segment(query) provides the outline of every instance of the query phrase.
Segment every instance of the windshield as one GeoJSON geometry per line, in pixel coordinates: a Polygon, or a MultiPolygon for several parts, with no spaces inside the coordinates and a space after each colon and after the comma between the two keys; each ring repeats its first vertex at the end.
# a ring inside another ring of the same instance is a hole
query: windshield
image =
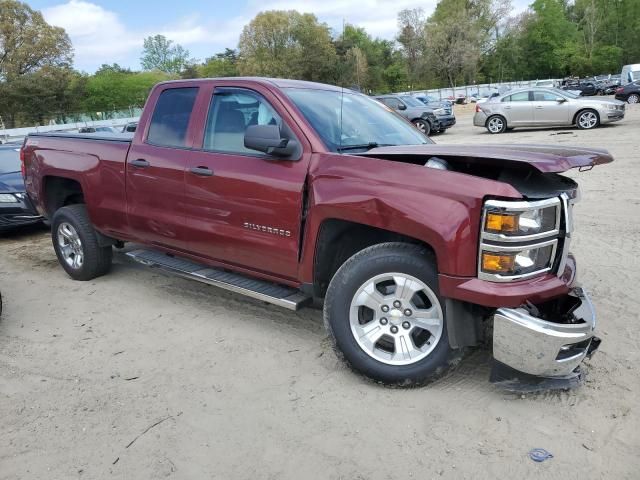
{"type": "Polygon", "coordinates": [[[21,168],[19,156],[19,152],[16,150],[17,146],[13,146],[9,147],[4,146],[0,148],[0,174],[20,171],[21,168]]]}
{"type": "Polygon", "coordinates": [[[410,96],[401,96],[402,101],[408,105],[410,107],[424,107],[424,104],[415,98],[410,96]]]}
{"type": "Polygon", "coordinates": [[[412,145],[433,143],[409,123],[375,100],[358,93],[311,89],[285,88],[286,93],[323,141],[328,149],[333,152],[367,150],[376,146],[403,145],[412,145]]]}

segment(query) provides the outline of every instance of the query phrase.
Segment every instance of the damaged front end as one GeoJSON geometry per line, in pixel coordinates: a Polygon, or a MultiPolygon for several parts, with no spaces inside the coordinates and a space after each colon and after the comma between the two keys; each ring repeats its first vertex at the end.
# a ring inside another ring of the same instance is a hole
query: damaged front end
{"type": "Polygon", "coordinates": [[[600,343],[600,339],[594,335],[596,320],[594,308],[586,292],[580,287],[574,287],[567,295],[538,305],[528,304],[519,308],[499,308],[493,316],[493,355],[495,360],[491,375],[491,382],[505,389],[519,392],[571,388],[581,384],[582,376],[580,365],[584,359],[594,353],[600,343]]]}

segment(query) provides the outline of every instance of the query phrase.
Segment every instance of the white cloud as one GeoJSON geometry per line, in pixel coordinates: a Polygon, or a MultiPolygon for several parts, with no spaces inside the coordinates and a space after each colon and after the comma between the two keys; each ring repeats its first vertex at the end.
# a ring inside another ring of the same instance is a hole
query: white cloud
{"type": "MultiPolygon", "coordinates": [[[[397,13],[404,8],[424,8],[426,16],[430,14],[437,4],[436,0],[249,0],[237,17],[223,19],[214,15],[209,19],[200,12],[179,18],[167,25],[154,25],[145,30],[133,30],[127,27],[117,13],[86,0],[67,0],[66,2],[43,10],[43,14],[49,23],[65,28],[74,45],[76,66],[81,69],[92,71],[104,63],[119,63],[126,67],[139,68],[139,58],[144,38],[159,33],[191,50],[192,56],[202,59],[228,47],[235,48],[243,27],[260,11],[271,10],[296,10],[306,13],[314,13],[321,21],[325,22],[336,32],[340,32],[343,22],[365,28],[372,36],[392,40],[397,32],[397,13]]],[[[514,0],[515,10],[522,11],[529,0],[514,0]]]]}

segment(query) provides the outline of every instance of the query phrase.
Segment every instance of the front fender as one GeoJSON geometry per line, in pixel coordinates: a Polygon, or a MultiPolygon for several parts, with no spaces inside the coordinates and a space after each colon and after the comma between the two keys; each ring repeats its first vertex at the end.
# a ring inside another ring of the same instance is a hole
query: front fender
{"type": "Polygon", "coordinates": [[[521,198],[520,194],[508,184],[450,171],[437,170],[421,166],[394,161],[354,156],[324,154],[312,164],[310,172],[310,206],[303,251],[301,278],[306,282],[312,282],[316,242],[320,227],[325,220],[334,219],[349,221],[385,230],[416,239],[431,246],[436,254],[439,272],[459,276],[475,276],[482,202],[487,195],[508,198],[521,198]]]}

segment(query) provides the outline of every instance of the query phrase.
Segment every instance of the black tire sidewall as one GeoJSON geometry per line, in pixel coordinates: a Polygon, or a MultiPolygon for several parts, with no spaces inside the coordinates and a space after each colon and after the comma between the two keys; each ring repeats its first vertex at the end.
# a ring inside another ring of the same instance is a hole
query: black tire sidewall
{"type": "Polygon", "coordinates": [[[349,316],[351,301],[358,288],[368,280],[380,274],[395,272],[408,274],[421,280],[434,291],[440,303],[443,314],[446,320],[446,310],[444,302],[439,294],[436,269],[432,260],[425,255],[425,250],[420,247],[410,248],[396,247],[397,244],[386,244],[387,248],[371,247],[351,258],[339,269],[331,282],[325,303],[325,322],[337,349],[354,369],[368,377],[386,384],[397,385],[410,385],[421,384],[439,377],[449,366],[452,349],[449,344],[445,320],[440,341],[431,353],[423,359],[411,365],[390,365],[377,361],[366,353],[357,343],[351,331],[349,316]]]}
{"type": "Polygon", "coordinates": [[[75,280],[87,281],[106,273],[111,260],[111,248],[100,247],[98,241],[95,231],[91,225],[84,205],[71,205],[59,209],[53,216],[51,223],[52,241],[55,252],[59,262],[68,275],[75,280]],[[58,245],[58,229],[61,223],[69,223],[76,231],[82,243],[83,257],[83,263],[82,267],[78,269],[74,269],[67,264],[58,245]]]}

